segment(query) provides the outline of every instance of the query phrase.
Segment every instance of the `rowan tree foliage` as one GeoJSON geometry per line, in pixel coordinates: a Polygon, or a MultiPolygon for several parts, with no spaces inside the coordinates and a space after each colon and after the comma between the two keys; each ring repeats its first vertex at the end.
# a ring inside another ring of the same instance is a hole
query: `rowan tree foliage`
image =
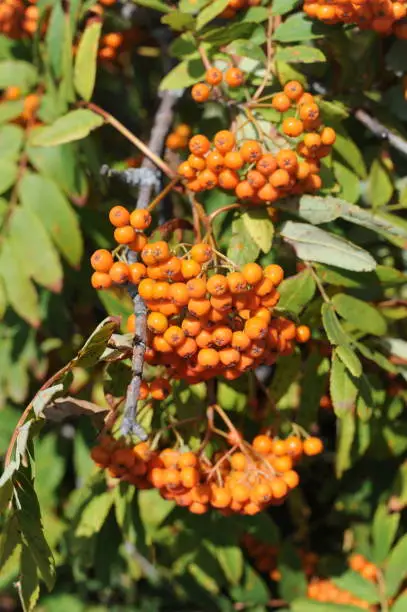
{"type": "Polygon", "coordinates": [[[352,612],[358,610],[407,612],[406,314],[407,174],[407,3],[403,0],[178,0],[2,0],[0,7],[0,437],[4,465],[0,481],[0,606],[1,610],[146,611],[352,612]]]}

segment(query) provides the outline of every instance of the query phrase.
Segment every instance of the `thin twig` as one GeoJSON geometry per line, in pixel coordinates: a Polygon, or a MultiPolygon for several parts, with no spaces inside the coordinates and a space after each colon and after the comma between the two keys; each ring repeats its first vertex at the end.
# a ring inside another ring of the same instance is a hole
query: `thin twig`
{"type": "Polygon", "coordinates": [[[362,109],[358,109],[352,115],[375,135],[384,140],[388,140],[389,144],[403,154],[407,156],[407,141],[401,137],[395,134],[375,118],[370,115],[362,109]]]}
{"type": "Polygon", "coordinates": [[[267,32],[267,64],[264,76],[262,82],[256,91],[252,98],[252,102],[253,101],[257,100],[261,95],[266,87],[272,72],[273,62],[273,46],[272,37],[274,25],[274,18],[272,14],[272,7],[270,7],[269,12],[267,32]]]}

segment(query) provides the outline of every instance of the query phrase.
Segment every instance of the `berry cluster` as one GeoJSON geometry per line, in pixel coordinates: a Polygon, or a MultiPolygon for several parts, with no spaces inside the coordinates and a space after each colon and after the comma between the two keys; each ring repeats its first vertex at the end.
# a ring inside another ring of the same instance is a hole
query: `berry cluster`
{"type": "Polygon", "coordinates": [[[193,514],[205,514],[211,507],[218,509],[227,515],[235,513],[250,515],[257,514],[269,505],[280,505],[291,490],[299,485],[299,476],[293,468],[303,454],[313,456],[323,451],[322,442],[317,438],[309,438],[303,442],[299,437],[292,436],[284,440],[261,435],[254,438],[252,445],[242,441],[235,431],[228,435],[229,442],[233,445],[231,450],[215,453],[211,460],[202,453],[166,448],[160,451],[152,450],[148,443],[141,443],[134,446],[130,446],[109,436],[103,436],[91,452],[91,457],[99,467],[106,469],[112,477],[128,481],[140,489],[157,488],[163,498],[175,501],[179,506],[188,507],[193,514]]]}
{"type": "Polygon", "coordinates": [[[224,72],[214,66],[208,68],[205,74],[205,82],[198,83],[192,87],[191,94],[193,100],[199,103],[207,102],[211,94],[212,88],[220,85],[224,82],[231,88],[236,88],[242,86],[245,80],[245,76],[242,70],[236,67],[231,67],[224,72]]]}
{"type": "Polygon", "coordinates": [[[358,25],[362,29],[370,29],[384,35],[394,34],[401,39],[407,39],[407,7],[406,0],[369,0],[345,1],[337,0],[333,2],[317,2],[314,0],[305,0],[304,5],[304,11],[308,15],[329,24],[342,23],[358,25]]]}
{"type": "MultiPolygon", "coordinates": [[[[33,34],[37,31],[38,27],[39,9],[35,6],[27,5],[21,0],[3,0],[0,4],[0,34],[4,34],[13,39],[19,39],[33,34]]],[[[28,0],[32,3],[36,0],[28,0]]]]}
{"type": "Polygon", "coordinates": [[[226,19],[233,19],[241,9],[242,10],[246,9],[252,6],[258,6],[261,2],[261,0],[229,0],[227,7],[224,10],[219,16],[226,19]]]}
{"type": "Polygon", "coordinates": [[[176,150],[183,149],[187,148],[188,144],[188,140],[191,134],[191,129],[189,125],[185,124],[180,124],[167,136],[166,143],[166,147],[171,150],[176,150]]]}
{"type": "Polygon", "coordinates": [[[324,603],[330,603],[351,605],[364,610],[376,610],[369,603],[355,596],[350,592],[337,586],[331,581],[327,579],[322,579],[317,577],[312,580],[308,586],[308,598],[324,603]]]}
{"type": "MultiPolygon", "coordinates": [[[[130,214],[123,206],[114,206],[110,212],[109,218],[115,227],[114,236],[118,244],[140,253],[141,261],[129,264],[125,261],[114,261],[112,253],[104,249],[97,250],[91,257],[91,264],[94,270],[91,281],[93,288],[103,289],[130,282],[136,286],[148,309],[147,324],[149,338],[144,360],[151,364],[167,367],[168,376],[194,383],[221,375],[231,381],[262,364],[272,365],[278,356],[292,353],[295,341],[302,343],[310,339],[310,329],[305,326],[297,327],[292,321],[280,316],[273,316],[273,310],[279,299],[277,288],[285,274],[280,266],[273,264],[263,269],[258,263],[247,263],[240,272],[229,260],[205,243],[197,243],[181,256],[176,256],[165,241],[149,242],[143,230],[149,226],[152,218],[147,210],[136,210],[130,214]],[[218,272],[226,267],[231,271],[225,274],[218,272]]],[[[128,331],[134,331],[135,315],[130,315],[128,323],[128,331]]]]}
{"type": "Polygon", "coordinates": [[[119,32],[110,32],[103,36],[100,42],[100,47],[98,53],[99,59],[107,61],[111,61],[115,60],[122,47],[124,43],[124,37],[123,33],[119,32]]]}

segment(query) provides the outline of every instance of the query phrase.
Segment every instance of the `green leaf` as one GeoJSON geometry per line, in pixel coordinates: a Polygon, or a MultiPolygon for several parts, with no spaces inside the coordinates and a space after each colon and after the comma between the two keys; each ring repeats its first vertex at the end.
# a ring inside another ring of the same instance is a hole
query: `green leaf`
{"type": "Polygon", "coordinates": [[[396,594],[400,587],[400,586],[407,576],[407,566],[405,561],[407,557],[407,534],[400,539],[390,553],[385,566],[384,576],[384,580],[386,587],[386,592],[388,597],[392,597],[396,594]]]}
{"type": "Polygon", "coordinates": [[[298,316],[306,304],[313,298],[316,287],[314,279],[310,271],[308,270],[304,270],[298,274],[287,279],[279,286],[278,290],[281,296],[278,305],[279,308],[290,312],[298,316]]]}
{"type": "Polygon", "coordinates": [[[272,15],[283,15],[287,13],[292,11],[296,6],[300,4],[300,0],[273,0],[272,7],[272,15]]]}
{"type": "Polygon", "coordinates": [[[244,225],[252,239],[264,253],[268,253],[271,249],[274,233],[274,226],[266,210],[259,209],[255,210],[251,210],[244,213],[241,216],[244,225]]]}
{"type": "Polygon", "coordinates": [[[157,490],[144,490],[139,493],[138,501],[140,516],[144,527],[149,537],[152,538],[174,507],[173,503],[161,498],[157,490]]]}
{"type": "Polygon", "coordinates": [[[0,161],[0,194],[4,193],[13,186],[17,179],[18,173],[18,167],[14,162],[7,159],[2,158],[0,161]]]}
{"type": "Polygon", "coordinates": [[[4,89],[10,86],[18,86],[22,91],[26,92],[32,89],[37,82],[38,78],[38,74],[35,66],[31,63],[19,60],[8,60],[0,62],[0,89],[4,89]]]}
{"type": "Polygon", "coordinates": [[[176,90],[188,87],[194,84],[205,76],[205,69],[201,59],[198,54],[194,54],[181,62],[164,77],[160,84],[160,90],[176,90]]]}
{"type": "Polygon", "coordinates": [[[306,17],[304,13],[297,13],[287,18],[279,27],[278,27],[273,36],[273,40],[280,42],[287,42],[304,41],[322,37],[326,35],[326,27],[306,17]]]}
{"type": "Polygon", "coordinates": [[[228,246],[227,255],[236,265],[241,266],[245,265],[247,263],[255,261],[259,255],[260,249],[258,245],[252,240],[250,235],[242,218],[240,217],[232,222],[232,235],[228,246]]]}
{"type": "MultiPolygon", "coordinates": [[[[349,167],[353,169],[358,176],[364,180],[367,176],[367,171],[362,153],[344,129],[341,127],[336,129],[336,139],[333,148],[334,152],[340,155],[343,160],[349,167]]],[[[327,103],[323,101],[322,106],[322,110],[327,103]]]]}
{"type": "Polygon", "coordinates": [[[105,350],[112,335],[119,327],[119,323],[118,319],[111,317],[106,317],[96,328],[72,362],[73,365],[85,368],[91,367],[97,363],[105,350]]]}
{"type": "Polygon", "coordinates": [[[279,360],[276,366],[275,370],[269,390],[270,396],[276,404],[281,400],[297,377],[301,367],[301,358],[299,354],[295,353],[279,360]]]}
{"type": "Polygon", "coordinates": [[[34,146],[53,146],[85,138],[93,130],[103,125],[104,121],[102,117],[87,109],[77,109],[70,112],[58,119],[50,126],[39,128],[34,131],[30,140],[30,144],[34,146]]]}
{"type": "Polygon", "coordinates": [[[323,325],[328,338],[331,344],[336,345],[348,345],[349,339],[344,330],[338,318],[332,305],[330,304],[324,303],[321,308],[322,318],[323,325]]]}
{"type": "Polygon", "coordinates": [[[387,331],[387,324],[385,319],[378,310],[368,303],[346,294],[342,293],[338,293],[331,299],[338,314],[357,328],[370,334],[381,336],[385,335],[387,331]]]}
{"type": "Polygon", "coordinates": [[[354,244],[344,239],[313,226],[306,224],[288,221],[282,226],[281,235],[294,249],[298,257],[305,260],[315,261],[355,271],[367,271],[374,270],[376,266],[376,262],[368,252],[354,244]]]}
{"type": "Polygon", "coordinates": [[[356,426],[355,417],[352,412],[348,412],[343,415],[337,425],[337,445],[335,457],[335,470],[338,478],[342,477],[343,473],[351,467],[352,463],[352,458],[351,453],[356,431],[356,426]]]}
{"type": "Polygon", "coordinates": [[[348,571],[340,577],[333,577],[333,581],[340,589],[348,591],[357,597],[371,604],[374,604],[378,602],[380,598],[379,592],[377,586],[364,578],[358,573],[352,571],[348,571]]]}
{"type": "Polygon", "coordinates": [[[332,357],[332,364],[330,378],[330,394],[335,412],[339,418],[352,411],[355,405],[358,389],[354,379],[337,354],[337,351],[335,350],[332,357]]]}
{"type": "Polygon", "coordinates": [[[259,62],[266,62],[266,57],[263,50],[260,45],[256,44],[249,40],[239,39],[232,42],[227,48],[227,53],[239,55],[237,56],[242,57],[246,57],[259,62]]]}
{"type": "Polygon", "coordinates": [[[213,0],[208,6],[199,12],[196,22],[196,28],[198,32],[201,29],[209,22],[219,15],[228,5],[228,0],[213,0]]]}
{"type": "Polygon", "coordinates": [[[55,580],[55,566],[53,557],[44,535],[39,504],[31,481],[22,473],[18,472],[14,478],[16,488],[19,502],[19,509],[16,513],[22,535],[23,542],[28,546],[43,580],[50,591],[53,588],[55,580]]]}
{"type": "Polygon", "coordinates": [[[284,600],[290,603],[298,597],[305,596],[307,591],[307,584],[301,561],[293,545],[289,542],[285,542],[282,547],[278,557],[278,568],[281,573],[281,580],[279,584],[279,593],[284,600]]]}
{"type": "Polygon", "coordinates": [[[343,604],[325,603],[309,600],[311,599],[299,599],[292,602],[291,607],[291,612],[360,612],[360,607],[355,607],[357,606],[343,604]]]}
{"type": "Polygon", "coordinates": [[[19,595],[21,604],[24,612],[31,612],[35,607],[39,597],[40,592],[39,583],[37,572],[37,566],[29,548],[24,544],[21,551],[20,570],[21,572],[19,581],[17,584],[17,588],[19,595]]]}
{"type": "Polygon", "coordinates": [[[62,287],[63,272],[59,259],[49,236],[39,218],[29,210],[23,208],[22,206],[18,206],[14,211],[9,224],[9,240],[12,242],[14,250],[19,252],[25,264],[25,271],[39,284],[50,289],[55,292],[59,292],[62,287]]]}
{"type": "Polygon", "coordinates": [[[12,120],[18,118],[22,113],[24,109],[24,100],[16,100],[14,101],[2,101],[0,105],[0,124],[7,123],[12,120]]]}
{"type": "Polygon", "coordinates": [[[333,169],[335,177],[340,186],[340,196],[351,203],[357,202],[360,196],[361,190],[361,186],[359,178],[350,170],[344,165],[334,160],[333,165],[333,169]]]}
{"type": "Polygon", "coordinates": [[[358,357],[353,349],[348,345],[340,345],[336,348],[336,352],[338,356],[353,376],[359,378],[362,374],[362,365],[358,357]]]}
{"type": "Polygon", "coordinates": [[[231,546],[224,545],[216,547],[216,557],[226,577],[230,583],[236,585],[239,583],[243,573],[244,563],[243,553],[241,548],[237,546],[231,546]]]}
{"type": "Polygon", "coordinates": [[[38,297],[34,287],[27,275],[23,265],[20,261],[19,254],[15,252],[12,243],[8,240],[4,240],[0,256],[0,275],[2,278],[8,302],[18,315],[33,326],[38,327],[40,323],[40,312],[38,302],[38,297]]]}
{"type": "Polygon", "coordinates": [[[34,412],[37,417],[42,416],[43,411],[45,407],[49,404],[56,395],[60,393],[64,390],[64,385],[61,383],[59,383],[37,393],[34,398],[32,403],[34,412]]]}
{"type": "Polygon", "coordinates": [[[368,179],[368,191],[370,200],[374,208],[383,206],[387,204],[391,198],[394,190],[394,187],[388,171],[384,165],[379,159],[375,159],[372,164],[368,179]]]}
{"type": "Polygon", "coordinates": [[[303,63],[307,64],[309,63],[326,62],[326,57],[322,51],[315,47],[303,45],[297,45],[295,46],[277,47],[276,57],[276,61],[280,61],[288,63],[303,63]]]}
{"type": "Polygon", "coordinates": [[[100,531],[106,519],[113,504],[114,500],[113,490],[110,490],[94,497],[87,503],[81,515],[75,530],[75,536],[78,538],[89,538],[100,531]]]}
{"type": "Polygon", "coordinates": [[[160,0],[133,0],[133,2],[139,5],[147,7],[161,12],[165,12],[165,13],[169,12],[173,9],[164,2],[160,0]]]}
{"type": "Polygon", "coordinates": [[[0,158],[17,159],[23,144],[24,138],[24,130],[20,126],[11,124],[0,127],[0,158]]]}
{"type": "MultiPolygon", "coordinates": [[[[405,612],[406,609],[407,611],[407,593],[405,594],[401,594],[393,605],[391,609],[391,612],[405,612]]],[[[403,42],[405,41],[401,41],[399,42],[403,42]]]]}
{"type": "Polygon", "coordinates": [[[193,28],[194,20],[192,16],[179,10],[176,10],[169,13],[161,18],[161,22],[170,26],[173,30],[178,31],[182,31],[185,29],[189,29],[193,28]]]}
{"type": "Polygon", "coordinates": [[[320,400],[326,391],[330,366],[330,360],[326,357],[322,356],[318,351],[313,351],[306,360],[302,380],[301,399],[297,419],[298,424],[307,429],[317,420],[320,402],[320,400]]]}
{"type": "Polygon", "coordinates": [[[372,562],[378,565],[382,565],[389,553],[396,535],[400,520],[400,513],[390,513],[387,504],[383,503],[378,506],[373,519],[372,530],[373,547],[372,548],[372,562]]]}
{"type": "Polygon", "coordinates": [[[75,62],[74,75],[74,83],[76,90],[83,99],[87,101],[91,99],[95,85],[96,75],[98,49],[102,25],[102,20],[95,21],[90,22],[83,32],[79,43],[75,62]]]}
{"type": "Polygon", "coordinates": [[[66,198],[53,181],[38,174],[25,173],[19,184],[19,194],[24,210],[31,211],[38,217],[40,217],[44,226],[62,254],[71,266],[79,266],[83,251],[83,241],[77,216],[66,198]]]}
{"type": "Polygon", "coordinates": [[[240,603],[247,603],[252,606],[255,604],[266,605],[269,599],[269,591],[264,581],[252,567],[246,563],[244,573],[243,580],[241,585],[237,585],[229,589],[234,600],[240,603]]]}
{"type": "Polygon", "coordinates": [[[47,60],[54,76],[59,80],[62,76],[63,64],[63,57],[66,27],[65,25],[66,17],[61,0],[56,0],[52,9],[45,37],[45,41],[47,50],[47,60]]]}

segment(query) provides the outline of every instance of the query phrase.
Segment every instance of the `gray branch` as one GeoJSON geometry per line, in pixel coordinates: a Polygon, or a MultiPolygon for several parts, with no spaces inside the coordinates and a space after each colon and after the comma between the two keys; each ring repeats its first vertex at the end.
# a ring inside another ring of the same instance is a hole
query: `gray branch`
{"type": "Polygon", "coordinates": [[[359,121],[376,136],[389,142],[389,144],[403,154],[407,156],[407,141],[392,132],[385,126],[376,119],[363,110],[360,109],[355,111],[354,116],[359,121]]]}

